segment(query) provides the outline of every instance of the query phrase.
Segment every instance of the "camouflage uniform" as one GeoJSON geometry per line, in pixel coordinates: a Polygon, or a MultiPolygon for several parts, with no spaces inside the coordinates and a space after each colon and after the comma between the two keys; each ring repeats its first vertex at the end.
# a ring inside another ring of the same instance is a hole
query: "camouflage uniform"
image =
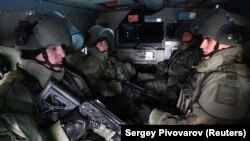
{"type": "MultiPolygon", "coordinates": [[[[188,42],[184,43],[174,52],[169,60],[165,62],[161,62],[161,66],[155,76],[155,74],[142,74],[138,73],[137,81],[146,81],[146,82],[142,84],[148,89],[149,89],[157,93],[162,95],[166,94],[167,90],[169,86],[172,86],[178,83],[182,85],[184,85],[180,83],[185,83],[185,82],[187,78],[193,70],[193,66],[196,66],[201,59],[201,51],[198,47],[199,44],[201,39],[200,36],[193,35],[192,40],[188,42]]],[[[186,24],[182,25],[176,33],[176,36],[181,39],[182,35],[185,31],[190,33],[191,35],[191,23],[184,23],[186,24]]]]}
{"type": "Polygon", "coordinates": [[[173,55],[173,60],[170,59],[169,62],[169,66],[167,74],[168,76],[168,84],[170,85],[175,84],[178,82],[185,82],[187,78],[190,74],[192,72],[193,66],[196,66],[202,58],[201,53],[201,51],[198,46],[200,43],[200,38],[194,35],[192,36],[194,36],[192,40],[191,41],[186,43],[187,44],[182,44],[182,45],[173,55]]]}
{"type": "MultiPolygon", "coordinates": [[[[220,50],[217,50],[211,55],[209,59],[201,61],[196,68],[197,72],[191,81],[187,88],[181,90],[181,93],[177,105],[178,108],[182,111],[183,115],[175,115],[155,109],[151,113],[149,121],[150,124],[226,124],[249,123],[249,109],[248,109],[250,101],[249,100],[250,86],[249,75],[250,71],[242,61],[242,50],[241,46],[246,42],[238,42],[229,37],[230,35],[226,32],[222,32],[223,26],[232,21],[237,25],[247,27],[245,23],[242,23],[238,16],[233,16],[234,19],[228,20],[229,13],[222,9],[216,9],[203,18],[197,20],[199,30],[198,31],[209,38],[215,39],[218,43],[230,45],[232,47],[220,50]],[[219,24],[216,26],[212,26],[208,23],[214,22],[216,18],[221,19],[219,24]],[[202,29],[206,29],[203,32],[202,29]],[[221,36],[216,36],[218,34],[221,36]]],[[[240,32],[237,34],[245,34],[240,32]]]]}
{"type": "Polygon", "coordinates": [[[211,58],[199,64],[197,68],[198,74],[193,78],[193,82],[189,88],[190,89],[182,89],[181,94],[179,98],[177,107],[181,109],[182,112],[186,114],[185,118],[181,118],[173,115],[169,115],[164,117],[163,113],[158,112],[162,114],[157,118],[162,118],[157,121],[153,117],[158,110],[153,111],[154,113],[151,113],[150,121],[148,122],[155,124],[203,124],[226,123],[230,121],[233,123],[243,118],[247,117],[249,111],[247,109],[249,101],[248,102],[249,97],[248,95],[250,92],[249,84],[250,84],[249,80],[246,78],[250,71],[246,66],[241,64],[237,64],[222,66],[222,62],[229,61],[230,56],[235,57],[234,54],[237,55],[241,52],[241,48],[236,47],[224,50],[217,53],[211,58]]]}
{"type": "MultiPolygon", "coordinates": [[[[36,96],[40,93],[34,93],[33,89],[35,89],[34,86],[27,86],[29,80],[19,71],[13,71],[15,72],[10,72],[6,74],[0,86],[1,103],[1,111],[6,111],[1,114],[2,119],[6,122],[8,126],[13,126],[11,130],[17,137],[21,137],[25,139],[36,140],[40,141],[47,140],[47,138],[43,132],[37,124],[42,122],[40,118],[41,114],[36,106],[33,102],[34,96],[36,96]],[[14,126],[16,124],[19,126],[17,127],[14,126]]],[[[56,72],[52,71],[40,64],[35,61],[31,60],[24,60],[22,58],[20,63],[19,61],[19,66],[30,74],[38,79],[39,83],[42,87],[49,81],[51,77],[55,78],[59,81],[63,81],[64,70],[60,72],[56,72]]],[[[74,73],[70,72],[74,77],[74,79],[81,80],[81,78],[74,73]]]]}
{"type": "Polygon", "coordinates": [[[111,111],[117,116],[126,122],[133,122],[134,118],[137,117],[138,111],[133,101],[134,98],[139,96],[139,95],[131,91],[123,86],[122,81],[129,81],[130,78],[136,74],[135,69],[131,63],[123,62],[120,61],[108,54],[108,52],[101,52],[95,47],[97,42],[104,40],[108,41],[109,47],[110,48],[111,43],[113,39],[113,35],[111,30],[98,25],[94,25],[89,31],[90,37],[89,41],[90,47],[88,47],[87,54],[84,54],[80,51],[67,55],[66,59],[69,66],[74,70],[78,71],[85,79],[93,95],[100,99],[107,107],[111,111]],[[125,112],[120,111],[122,108],[125,112]]]}
{"type": "MultiPolygon", "coordinates": [[[[47,48],[53,48],[59,45],[70,45],[71,40],[70,38],[68,29],[57,19],[51,15],[44,14],[38,14],[25,17],[24,21],[28,21],[28,24],[22,25],[19,24],[16,28],[18,42],[16,42],[16,48],[21,50],[22,55],[24,55],[22,51],[25,50],[31,51],[29,55],[25,54],[25,58],[22,56],[17,65],[17,70],[6,74],[0,84],[0,128],[1,132],[0,137],[0,141],[19,140],[23,140],[42,141],[53,140],[60,136],[66,136],[65,132],[59,126],[52,132],[52,136],[49,136],[49,132],[52,128],[42,129],[40,123],[42,123],[42,115],[36,104],[34,101],[43,88],[52,77],[61,82],[70,88],[71,84],[65,79],[66,74],[68,74],[76,84],[80,90],[86,90],[85,84],[81,77],[66,69],[62,69],[61,71],[55,71],[46,67],[33,58],[47,48]],[[31,30],[33,29],[32,33],[29,33],[29,37],[27,41],[21,36],[19,36],[19,32],[23,32],[25,28],[21,26],[28,26],[34,24],[31,30]],[[57,135],[53,134],[56,130],[57,135]],[[60,128],[62,132],[58,132],[60,128]],[[47,131],[46,135],[44,131],[47,131]]],[[[74,92],[74,88],[70,89],[74,92]]]]}
{"type": "Polygon", "coordinates": [[[129,78],[135,74],[135,70],[130,63],[123,63],[108,54],[108,52],[99,52],[95,46],[95,43],[100,39],[106,38],[110,45],[111,40],[114,40],[112,36],[111,31],[106,28],[97,25],[92,27],[89,31],[91,35],[90,42],[89,44],[93,46],[88,47],[87,55],[85,55],[81,52],[77,52],[66,57],[68,65],[75,69],[79,72],[86,78],[90,88],[94,94],[98,96],[105,97],[118,95],[122,95],[122,90],[121,81],[125,81],[129,80],[129,78]],[[108,35],[109,32],[111,35],[108,35]]]}

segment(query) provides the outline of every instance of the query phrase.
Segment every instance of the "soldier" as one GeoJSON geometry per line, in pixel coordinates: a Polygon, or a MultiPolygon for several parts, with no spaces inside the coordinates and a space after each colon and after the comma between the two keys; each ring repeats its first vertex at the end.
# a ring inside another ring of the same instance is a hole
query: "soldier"
{"type": "Polygon", "coordinates": [[[163,112],[157,109],[153,110],[150,115],[149,122],[151,124],[208,124],[249,123],[249,96],[250,90],[249,86],[250,84],[248,76],[250,71],[242,61],[242,47],[248,39],[249,33],[246,22],[239,16],[228,12],[219,8],[212,11],[206,15],[196,20],[192,25],[193,32],[203,35],[203,41],[200,46],[203,53],[203,59],[196,68],[197,72],[191,81],[188,87],[182,89],[178,100],[177,107],[182,111],[182,115],[175,115],[168,112],[163,112]]]}
{"type": "MultiPolygon", "coordinates": [[[[63,67],[65,55],[63,48],[71,45],[71,37],[69,32],[65,25],[57,18],[49,14],[37,14],[35,15],[28,16],[21,20],[20,19],[18,26],[16,26],[14,34],[16,39],[16,48],[21,51],[21,57],[20,61],[17,65],[17,70],[6,74],[5,75],[0,86],[1,110],[0,126],[3,130],[5,134],[0,134],[0,140],[9,140],[7,139],[22,140],[43,141],[56,139],[61,141],[63,137],[67,137],[71,140],[78,140],[84,133],[88,129],[78,127],[88,127],[89,123],[88,119],[80,118],[73,114],[69,114],[71,120],[69,120],[71,124],[67,124],[62,128],[61,124],[54,124],[55,122],[60,121],[60,117],[65,115],[54,116],[47,114],[41,113],[40,109],[36,108],[37,104],[34,101],[51,78],[56,80],[78,98],[88,98],[88,90],[83,79],[76,74],[63,67]],[[53,139],[46,135],[42,128],[45,128],[47,132],[52,129],[52,135],[56,135],[53,139]],[[40,126],[43,121],[46,125],[41,128],[40,126]],[[71,128],[76,125],[78,128],[71,128]],[[52,128],[47,128],[52,125],[52,128]]],[[[67,110],[64,114],[68,114],[67,110]]]]}
{"type": "Polygon", "coordinates": [[[180,90],[185,84],[188,77],[194,71],[193,66],[196,66],[201,59],[201,51],[199,47],[198,47],[201,42],[201,35],[196,35],[191,32],[191,22],[186,22],[181,25],[176,31],[175,36],[181,41],[181,45],[176,51],[172,53],[171,57],[168,61],[160,62],[157,66],[157,70],[156,74],[143,74],[138,73],[137,81],[143,85],[144,87],[157,93],[162,97],[162,103],[161,101],[162,108],[170,108],[170,107],[174,108],[178,99],[179,94],[180,90]]]}
{"type": "Polygon", "coordinates": [[[181,44],[181,45],[179,49],[175,52],[173,54],[169,60],[168,62],[168,66],[169,66],[167,70],[168,74],[168,83],[169,85],[174,84],[185,81],[187,77],[192,70],[192,67],[197,65],[198,63],[201,59],[202,54],[200,49],[198,46],[200,45],[201,41],[201,36],[193,34],[191,31],[191,22],[186,22],[188,23],[183,23],[178,29],[176,32],[176,37],[180,38],[181,44]]]}
{"type": "Polygon", "coordinates": [[[122,81],[128,80],[131,76],[135,74],[135,70],[130,63],[123,63],[119,61],[115,58],[109,55],[109,49],[111,46],[114,36],[112,30],[99,25],[95,25],[89,29],[88,34],[89,37],[87,51],[87,55],[82,54],[81,52],[77,52],[74,54],[67,56],[67,61],[70,66],[78,70],[82,74],[86,77],[91,90],[99,97],[108,97],[117,95],[121,95],[122,91],[121,82],[122,81]]]}
{"type": "MultiPolygon", "coordinates": [[[[142,113],[143,116],[139,116],[144,122],[146,117],[149,109],[145,105],[137,107],[133,102],[134,98],[139,98],[138,94],[129,90],[129,88],[123,87],[121,81],[129,81],[132,77],[138,85],[140,84],[147,89],[152,90],[156,94],[163,95],[166,91],[169,85],[167,79],[162,79],[158,80],[154,73],[141,73],[137,70],[129,63],[122,63],[114,57],[109,56],[108,49],[111,47],[113,39],[113,32],[110,28],[105,28],[99,25],[94,25],[89,31],[89,44],[87,56],[80,52],[67,56],[67,61],[70,66],[82,74],[87,78],[89,86],[92,91],[98,98],[103,97],[102,99],[106,101],[108,107],[115,113],[121,117],[137,117],[138,115],[132,113],[142,113]],[[131,116],[126,113],[125,115],[120,112],[121,106],[119,108],[119,104],[125,106],[121,109],[130,109],[131,116]],[[127,97],[133,100],[126,100],[127,97]]],[[[190,47],[190,46],[195,44],[198,40],[196,36],[184,42],[188,44],[186,44],[181,51],[190,50],[184,59],[183,55],[179,53],[174,59],[174,62],[179,59],[179,64],[185,59],[189,59],[186,65],[190,65],[191,69],[191,65],[195,64],[198,59],[198,57],[192,60],[187,57],[190,57],[191,52],[199,52],[198,48],[190,47]]],[[[169,102],[176,98],[176,93],[172,94],[168,94],[169,97],[163,99],[168,99],[169,102]]],[[[159,104],[152,103],[152,104],[147,102],[143,103],[150,107],[154,107],[159,104]]],[[[191,31],[190,27],[186,29],[184,28],[180,32],[188,30],[191,31]]],[[[177,75],[172,72],[171,76],[175,76],[177,75]]]]}
{"type": "Polygon", "coordinates": [[[145,111],[144,107],[136,107],[133,101],[133,98],[138,97],[138,94],[132,92],[128,89],[123,86],[122,83],[124,81],[129,81],[136,73],[136,71],[132,64],[128,62],[122,62],[111,55],[110,54],[109,50],[111,47],[114,39],[114,35],[112,30],[99,25],[95,25],[88,30],[89,36],[87,51],[87,55],[79,51],[67,56],[66,60],[69,66],[73,69],[79,72],[86,79],[90,89],[94,95],[102,100],[109,109],[113,112],[119,117],[125,121],[130,122],[140,122],[139,119],[134,119],[140,111],[145,111]],[[121,112],[120,109],[129,110],[126,112],[121,112]]]}

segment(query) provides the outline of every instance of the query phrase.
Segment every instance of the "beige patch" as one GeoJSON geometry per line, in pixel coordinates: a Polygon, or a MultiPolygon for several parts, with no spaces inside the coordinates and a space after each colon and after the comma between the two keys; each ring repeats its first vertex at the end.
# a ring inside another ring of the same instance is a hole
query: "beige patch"
{"type": "Polygon", "coordinates": [[[235,87],[222,85],[219,85],[215,99],[215,102],[222,104],[233,106],[236,106],[238,102],[238,100],[240,93],[239,89],[235,87]]]}

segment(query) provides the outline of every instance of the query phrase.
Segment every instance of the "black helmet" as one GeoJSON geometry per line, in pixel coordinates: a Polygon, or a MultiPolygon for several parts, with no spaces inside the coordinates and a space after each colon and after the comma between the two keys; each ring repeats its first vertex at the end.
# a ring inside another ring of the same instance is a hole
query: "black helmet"
{"type": "Polygon", "coordinates": [[[191,26],[192,24],[189,20],[188,22],[182,23],[177,29],[175,33],[175,36],[179,39],[181,39],[184,32],[188,32],[192,33],[191,30],[191,26]]]}
{"type": "Polygon", "coordinates": [[[15,29],[14,34],[16,41],[16,47],[17,49],[26,50],[36,50],[44,48],[53,48],[59,45],[63,45],[70,46],[72,42],[70,34],[65,24],[57,18],[52,15],[48,14],[38,14],[34,15],[31,15],[26,17],[22,20],[19,21],[18,25],[15,29]]]}
{"type": "Polygon", "coordinates": [[[89,36],[89,40],[88,44],[91,46],[92,46],[98,42],[99,41],[103,39],[106,39],[107,40],[109,44],[113,42],[114,36],[113,30],[109,28],[106,28],[100,25],[95,25],[91,27],[88,32],[89,36]]]}
{"type": "Polygon", "coordinates": [[[202,34],[217,41],[218,43],[233,46],[240,46],[245,43],[249,38],[249,33],[248,26],[246,20],[242,17],[238,15],[234,14],[232,14],[223,9],[219,8],[216,9],[201,17],[196,20],[192,23],[192,32],[196,34],[202,34]]]}

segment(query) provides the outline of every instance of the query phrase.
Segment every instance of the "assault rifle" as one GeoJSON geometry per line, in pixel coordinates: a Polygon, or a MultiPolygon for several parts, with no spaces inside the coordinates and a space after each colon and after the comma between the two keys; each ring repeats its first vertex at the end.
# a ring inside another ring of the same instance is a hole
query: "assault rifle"
{"type": "Polygon", "coordinates": [[[143,97],[147,99],[146,100],[154,103],[158,103],[159,104],[161,100],[161,99],[160,95],[152,91],[141,87],[137,85],[127,81],[122,81],[122,85],[123,85],[129,89],[131,91],[133,92],[131,93],[139,94],[139,99],[143,99],[143,97]]]}
{"type": "MultiPolygon", "coordinates": [[[[49,81],[43,90],[40,94],[37,99],[37,104],[42,108],[40,109],[45,109],[44,112],[45,114],[49,112],[54,112],[59,110],[64,111],[71,111],[79,107],[79,111],[82,116],[86,117],[91,120],[91,128],[94,130],[100,128],[104,128],[109,131],[109,138],[105,137],[106,140],[113,141],[119,141],[120,139],[121,133],[121,129],[120,125],[125,123],[117,117],[108,110],[105,107],[99,100],[92,100],[81,103],[80,100],[71,95],[68,91],[61,86],[56,80],[52,79],[53,80],[49,81]]],[[[52,114],[54,117],[54,119],[58,119],[58,114],[52,114]]]]}

